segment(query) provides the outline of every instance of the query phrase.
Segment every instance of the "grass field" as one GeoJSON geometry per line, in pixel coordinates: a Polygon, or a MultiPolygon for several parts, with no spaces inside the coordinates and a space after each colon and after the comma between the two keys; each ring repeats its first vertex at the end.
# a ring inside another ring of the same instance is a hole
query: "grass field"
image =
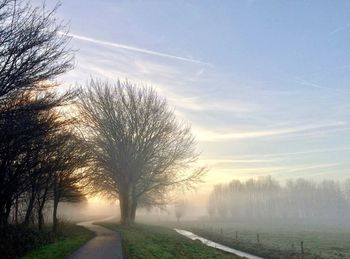
{"type": "Polygon", "coordinates": [[[141,225],[137,225],[128,229],[112,223],[100,223],[104,226],[117,231],[122,234],[124,250],[128,258],[165,258],[163,259],[172,258],[240,258],[233,255],[225,253],[215,249],[206,246],[199,241],[193,241],[180,235],[170,228],[155,226],[141,225]]]}
{"type": "Polygon", "coordinates": [[[94,233],[87,229],[83,227],[71,224],[67,224],[62,227],[60,237],[53,243],[45,245],[33,251],[27,255],[21,258],[24,259],[61,259],[65,258],[71,254],[76,250],[82,245],[94,236],[94,233]]]}
{"type": "Polygon", "coordinates": [[[223,222],[219,223],[204,222],[196,223],[187,223],[183,225],[184,228],[192,230],[194,232],[241,250],[268,258],[294,258],[300,258],[301,248],[301,242],[303,242],[304,252],[304,258],[350,258],[350,228],[336,227],[290,225],[288,226],[276,223],[272,225],[266,224],[246,224],[238,222],[230,223],[223,222]],[[259,244],[258,238],[257,234],[259,234],[259,244]]]}

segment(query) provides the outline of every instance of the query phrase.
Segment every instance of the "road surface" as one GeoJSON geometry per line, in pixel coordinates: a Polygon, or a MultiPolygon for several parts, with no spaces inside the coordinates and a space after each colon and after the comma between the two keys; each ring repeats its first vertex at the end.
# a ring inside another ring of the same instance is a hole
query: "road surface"
{"type": "Polygon", "coordinates": [[[86,222],[82,222],[77,224],[84,227],[96,233],[96,236],[89,241],[79,249],[71,255],[68,259],[123,259],[121,239],[120,235],[116,232],[101,226],[93,224],[93,221],[86,222]]]}

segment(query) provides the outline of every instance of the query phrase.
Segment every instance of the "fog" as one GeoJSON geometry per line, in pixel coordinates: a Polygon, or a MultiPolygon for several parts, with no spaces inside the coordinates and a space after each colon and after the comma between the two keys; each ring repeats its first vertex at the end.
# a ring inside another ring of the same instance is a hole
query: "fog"
{"type": "MultiPolygon", "coordinates": [[[[100,198],[96,198],[94,199],[90,199],[85,202],[77,203],[68,203],[62,202],[59,206],[59,211],[58,215],[61,221],[73,223],[77,222],[93,220],[98,220],[106,218],[111,216],[115,216],[116,220],[119,219],[119,214],[120,216],[119,210],[118,203],[100,198]]],[[[48,221],[52,220],[49,216],[48,221]]]]}
{"type": "MultiPolygon", "coordinates": [[[[140,207],[137,211],[136,221],[143,223],[153,223],[160,224],[188,222],[238,222],[258,225],[262,223],[279,224],[292,224],[320,226],[339,226],[344,225],[349,226],[350,204],[350,180],[340,181],[329,180],[317,181],[306,180],[302,178],[280,182],[269,176],[242,180],[232,180],[231,182],[213,185],[205,203],[202,202],[203,198],[201,193],[180,194],[166,205],[159,207],[140,207]]],[[[100,198],[91,198],[84,202],[76,204],[72,203],[60,203],[59,216],[62,221],[76,222],[88,220],[97,220],[112,216],[118,221],[120,217],[119,202],[100,198]]]]}
{"type": "MultiPolygon", "coordinates": [[[[279,224],[289,224],[320,226],[334,226],[349,225],[350,205],[350,180],[338,181],[330,180],[316,181],[306,180],[301,178],[280,182],[269,176],[244,180],[239,180],[213,185],[205,203],[203,203],[203,193],[181,193],[169,203],[161,207],[145,208],[139,207],[136,218],[137,222],[163,224],[180,222],[193,223],[206,221],[211,222],[238,222],[258,225],[262,223],[279,224]]],[[[75,205],[62,204],[61,217],[74,220],[88,218],[102,218],[108,216],[115,215],[117,221],[119,217],[119,203],[98,199],[91,200],[85,204],[75,205]]]]}
{"type": "Polygon", "coordinates": [[[325,180],[321,182],[314,182],[303,179],[289,180],[283,185],[269,176],[256,179],[250,179],[244,182],[238,180],[234,180],[227,184],[223,184],[215,185],[208,201],[208,216],[230,220],[259,221],[305,223],[316,223],[329,225],[340,224],[348,224],[348,220],[350,213],[350,181],[338,182],[331,180],[325,180]]]}

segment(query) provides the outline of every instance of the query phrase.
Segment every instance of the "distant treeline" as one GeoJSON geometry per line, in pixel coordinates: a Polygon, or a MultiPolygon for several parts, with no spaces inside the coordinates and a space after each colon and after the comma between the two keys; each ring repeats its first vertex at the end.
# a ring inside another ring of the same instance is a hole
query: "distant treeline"
{"type": "Polygon", "coordinates": [[[227,184],[221,184],[215,185],[210,195],[208,203],[208,211],[209,215],[228,219],[241,220],[276,220],[292,222],[335,223],[344,223],[348,222],[350,211],[350,179],[343,182],[339,182],[331,180],[327,180],[317,183],[303,179],[289,180],[284,184],[281,183],[269,176],[256,179],[250,179],[244,182],[238,180],[234,180],[227,184]]]}

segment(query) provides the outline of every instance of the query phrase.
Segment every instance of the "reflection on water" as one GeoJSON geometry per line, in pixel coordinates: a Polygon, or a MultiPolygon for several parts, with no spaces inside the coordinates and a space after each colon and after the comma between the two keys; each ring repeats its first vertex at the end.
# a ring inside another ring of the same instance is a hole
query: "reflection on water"
{"type": "Polygon", "coordinates": [[[211,247],[227,252],[243,257],[250,259],[264,259],[261,257],[255,256],[238,250],[222,245],[196,235],[191,232],[185,230],[177,229],[175,228],[174,230],[178,233],[187,237],[191,239],[192,240],[198,240],[202,242],[204,244],[211,247]]]}

